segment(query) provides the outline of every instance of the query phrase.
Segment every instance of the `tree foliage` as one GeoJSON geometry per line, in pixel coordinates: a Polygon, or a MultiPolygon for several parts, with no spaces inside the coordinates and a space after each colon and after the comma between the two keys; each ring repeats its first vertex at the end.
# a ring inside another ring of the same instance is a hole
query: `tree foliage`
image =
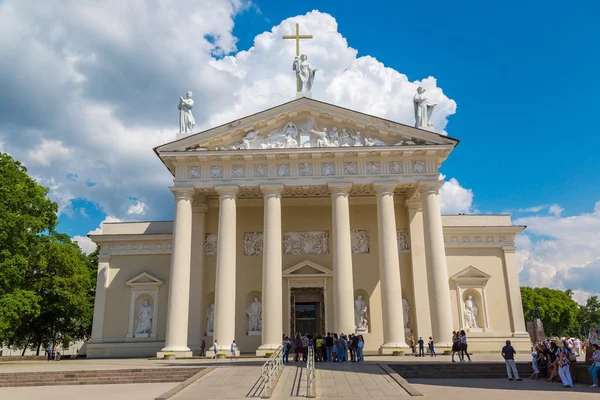
{"type": "Polygon", "coordinates": [[[77,245],[72,242],[68,236],[55,232],[58,206],[46,197],[48,190],[38,184],[28,176],[25,167],[6,154],[0,153],[0,343],[17,347],[38,346],[56,340],[69,341],[82,338],[89,334],[93,310],[93,286],[95,275],[92,260],[83,254],[77,245]]]}
{"type": "Polygon", "coordinates": [[[527,315],[534,310],[536,306],[539,308],[540,318],[543,324],[547,336],[555,336],[562,337],[568,335],[579,335],[581,328],[580,323],[578,319],[579,315],[579,305],[576,301],[572,299],[572,291],[569,290],[565,291],[555,289],[541,288],[521,287],[521,294],[523,305],[524,314],[527,315]]]}

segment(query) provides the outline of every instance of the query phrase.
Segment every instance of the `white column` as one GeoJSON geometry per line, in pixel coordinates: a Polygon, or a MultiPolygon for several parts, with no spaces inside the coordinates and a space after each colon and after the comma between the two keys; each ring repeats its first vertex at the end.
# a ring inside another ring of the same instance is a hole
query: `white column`
{"type": "Polygon", "coordinates": [[[334,314],[334,331],[338,333],[344,333],[346,334],[355,332],[354,315],[354,299],[353,272],[349,204],[349,192],[352,186],[350,183],[336,183],[329,185],[332,201],[333,251],[333,258],[334,314]]]}
{"type": "Polygon", "coordinates": [[[171,189],[175,196],[175,212],[172,253],[168,296],[167,325],[165,346],[157,356],[160,356],[166,352],[171,352],[181,357],[191,357],[192,353],[187,345],[188,324],[190,289],[189,283],[190,277],[192,234],[192,202],[195,189],[187,187],[172,187],[171,189]]]}
{"type": "Polygon", "coordinates": [[[97,283],[96,288],[92,330],[91,341],[101,341],[103,337],[103,328],[105,315],[105,307],[108,287],[110,280],[110,255],[99,255],[98,260],[97,283]]]}
{"type": "Polygon", "coordinates": [[[528,333],[526,332],[519,281],[517,264],[515,250],[515,246],[503,246],[504,260],[505,280],[507,285],[509,294],[508,298],[512,329],[514,337],[528,337],[528,333]]]}
{"type": "Polygon", "coordinates": [[[411,320],[415,319],[412,325],[416,328],[415,337],[420,336],[427,338],[431,335],[431,321],[428,277],[425,248],[424,231],[423,214],[420,200],[410,200],[405,203],[408,210],[410,233],[410,245],[412,268],[414,303],[412,309],[412,313],[411,320]]]}
{"type": "Polygon", "coordinates": [[[188,345],[192,351],[197,352],[200,350],[201,341],[204,335],[205,327],[203,315],[205,308],[203,302],[204,290],[204,250],[205,228],[206,214],[208,207],[204,201],[204,197],[198,195],[192,204],[192,238],[191,263],[190,286],[190,300],[188,338],[188,345]]]}
{"type": "Polygon", "coordinates": [[[394,348],[407,348],[404,331],[402,301],[402,293],[397,239],[394,200],[394,190],[397,183],[374,183],[377,196],[377,212],[378,226],[379,268],[381,289],[383,318],[383,330],[384,342],[381,347],[381,353],[390,354],[394,348]]]}
{"type": "Polygon", "coordinates": [[[453,329],[451,302],[447,267],[439,198],[439,190],[444,181],[437,181],[429,183],[420,183],[419,187],[423,210],[425,243],[426,247],[427,265],[429,276],[432,324],[432,333],[433,339],[438,347],[451,347],[452,343],[450,341],[453,329]]]}
{"type": "Polygon", "coordinates": [[[262,291],[262,343],[257,351],[257,355],[263,355],[269,350],[277,349],[282,341],[283,326],[282,273],[282,233],[281,210],[281,196],[284,186],[274,184],[270,185],[261,185],[260,188],[264,195],[264,213],[263,246],[262,291]]]}
{"type": "Polygon", "coordinates": [[[215,294],[214,326],[213,339],[217,341],[219,350],[230,351],[230,346],[235,337],[235,322],[236,254],[237,237],[236,228],[236,201],[238,186],[218,186],[214,188],[219,195],[219,208],[218,237],[215,294]]]}

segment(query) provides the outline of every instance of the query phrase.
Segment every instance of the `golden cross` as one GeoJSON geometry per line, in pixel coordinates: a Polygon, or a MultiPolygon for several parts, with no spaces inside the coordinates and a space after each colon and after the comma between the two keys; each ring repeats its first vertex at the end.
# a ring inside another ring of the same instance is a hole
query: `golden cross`
{"type": "Polygon", "coordinates": [[[286,35],[282,36],[282,39],[295,39],[296,41],[296,56],[300,56],[299,47],[300,39],[311,39],[314,37],[311,35],[300,35],[299,32],[299,25],[300,24],[296,23],[296,34],[294,35],[286,35]]]}

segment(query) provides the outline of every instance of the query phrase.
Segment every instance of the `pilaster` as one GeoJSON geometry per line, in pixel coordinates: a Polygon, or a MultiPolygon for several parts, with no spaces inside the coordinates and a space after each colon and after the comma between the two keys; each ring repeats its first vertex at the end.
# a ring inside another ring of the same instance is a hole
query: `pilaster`
{"type": "Polygon", "coordinates": [[[516,257],[516,248],[513,246],[503,246],[505,282],[507,286],[509,295],[507,300],[510,312],[511,329],[514,337],[524,337],[529,335],[526,331],[518,275],[518,271],[516,257]]]}
{"type": "Polygon", "coordinates": [[[97,280],[95,300],[92,329],[91,342],[97,342],[102,341],[103,335],[103,328],[105,316],[105,310],[107,291],[110,281],[110,255],[99,255],[98,260],[97,280]]]}

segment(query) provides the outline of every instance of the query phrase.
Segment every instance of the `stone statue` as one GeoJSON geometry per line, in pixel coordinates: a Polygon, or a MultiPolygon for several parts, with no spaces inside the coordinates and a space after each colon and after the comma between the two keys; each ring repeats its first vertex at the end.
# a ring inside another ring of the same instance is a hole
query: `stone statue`
{"type": "Polygon", "coordinates": [[[207,315],[206,317],[207,321],[206,330],[207,334],[213,332],[214,330],[214,310],[215,306],[213,302],[209,307],[207,311],[207,315]]]}
{"type": "Polygon", "coordinates": [[[355,301],[355,305],[354,309],[355,313],[355,324],[356,330],[368,330],[368,324],[367,311],[368,309],[366,303],[363,299],[362,296],[358,296],[355,301]]]}
{"type": "Polygon", "coordinates": [[[186,94],[186,99],[180,97],[178,108],[180,112],[180,134],[192,134],[195,127],[195,121],[191,111],[194,103],[193,97],[193,93],[189,90],[186,94]]]}
{"type": "Polygon", "coordinates": [[[293,70],[296,71],[296,75],[299,82],[299,92],[310,92],[312,88],[313,83],[316,70],[312,68],[307,60],[307,55],[303,53],[300,57],[296,56],[293,65],[293,70]]]}
{"type": "Polygon", "coordinates": [[[464,314],[466,326],[468,328],[477,328],[476,316],[478,315],[478,307],[472,299],[472,295],[469,295],[467,299],[464,303],[464,314]]]}
{"type": "Polygon", "coordinates": [[[145,300],[136,315],[136,318],[139,318],[140,321],[135,331],[135,334],[147,334],[151,333],[152,327],[153,309],[150,305],[148,300],[145,300]]]}
{"type": "Polygon", "coordinates": [[[438,104],[430,104],[427,99],[424,95],[425,90],[423,87],[419,86],[415,95],[413,99],[414,103],[415,121],[415,127],[423,129],[431,129],[432,126],[430,122],[431,117],[434,107],[438,104]]]}
{"type": "Polygon", "coordinates": [[[254,300],[246,310],[246,314],[248,315],[249,319],[249,331],[262,331],[262,304],[259,300],[258,297],[254,297],[254,300]]]}
{"type": "Polygon", "coordinates": [[[409,329],[410,315],[410,310],[411,312],[409,301],[405,298],[402,299],[403,312],[404,326],[405,330],[409,329]]]}

